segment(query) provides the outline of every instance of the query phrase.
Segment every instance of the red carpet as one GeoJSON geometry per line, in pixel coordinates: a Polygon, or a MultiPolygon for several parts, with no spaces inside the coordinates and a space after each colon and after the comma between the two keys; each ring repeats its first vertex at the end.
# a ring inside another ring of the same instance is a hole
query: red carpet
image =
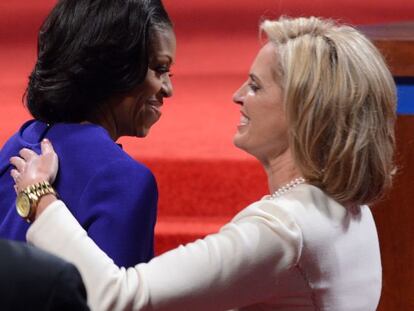
{"type": "MultiPolygon", "coordinates": [[[[222,0],[191,1],[168,0],[165,3],[175,24],[178,42],[177,59],[174,68],[174,97],[166,102],[161,119],[146,139],[122,139],[121,142],[128,153],[147,164],[154,172],[157,178],[160,191],[159,220],[157,228],[157,251],[161,252],[176,245],[216,230],[236,212],[249,203],[259,198],[267,192],[265,176],[259,164],[249,156],[233,147],[232,140],[239,118],[239,109],[231,100],[232,94],[243,81],[259,46],[257,27],[260,17],[264,15],[274,17],[281,15],[300,16],[314,15],[337,18],[349,23],[363,24],[388,22],[402,20],[414,20],[414,1],[406,0],[385,1],[363,0],[341,0],[337,1],[319,0],[264,0],[260,1],[222,0]]],[[[42,20],[55,2],[50,0],[35,1],[0,1],[0,147],[28,116],[21,102],[27,78],[35,59],[37,31],[42,20]]]]}

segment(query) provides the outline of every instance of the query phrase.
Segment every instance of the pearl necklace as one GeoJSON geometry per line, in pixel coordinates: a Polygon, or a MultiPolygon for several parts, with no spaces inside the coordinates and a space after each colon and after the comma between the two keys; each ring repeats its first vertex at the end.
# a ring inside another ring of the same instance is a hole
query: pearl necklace
{"type": "Polygon", "coordinates": [[[305,182],[306,181],[302,176],[291,181],[285,185],[277,189],[269,198],[271,200],[276,198],[291,190],[297,186],[305,182]]]}

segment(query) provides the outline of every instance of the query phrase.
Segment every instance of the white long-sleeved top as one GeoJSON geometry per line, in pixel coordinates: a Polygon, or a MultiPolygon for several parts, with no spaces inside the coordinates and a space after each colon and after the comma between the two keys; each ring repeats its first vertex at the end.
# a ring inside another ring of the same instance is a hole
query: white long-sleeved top
{"type": "Polygon", "coordinates": [[[98,248],[69,212],[63,202],[57,201],[47,208],[29,229],[27,236],[29,242],[73,262],[81,272],[88,292],[88,302],[93,310],[189,310],[206,311],[235,309],[242,310],[305,310],[366,311],[375,310],[379,300],[381,288],[381,265],[377,233],[371,213],[367,206],[361,206],[359,212],[351,213],[314,186],[302,184],[277,199],[265,198],[246,207],[217,233],[170,251],[150,261],[127,269],[117,267],[109,257],[98,248]]]}

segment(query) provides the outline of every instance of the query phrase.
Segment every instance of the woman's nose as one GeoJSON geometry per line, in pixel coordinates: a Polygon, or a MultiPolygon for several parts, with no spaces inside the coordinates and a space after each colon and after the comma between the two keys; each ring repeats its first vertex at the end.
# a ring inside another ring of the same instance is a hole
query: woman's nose
{"type": "Polygon", "coordinates": [[[171,97],[173,94],[173,87],[170,75],[168,74],[166,74],[163,80],[162,85],[163,92],[165,97],[171,97]]]}
{"type": "Polygon", "coordinates": [[[240,105],[243,105],[243,101],[244,95],[243,91],[245,84],[243,84],[233,95],[233,102],[240,105]]]}

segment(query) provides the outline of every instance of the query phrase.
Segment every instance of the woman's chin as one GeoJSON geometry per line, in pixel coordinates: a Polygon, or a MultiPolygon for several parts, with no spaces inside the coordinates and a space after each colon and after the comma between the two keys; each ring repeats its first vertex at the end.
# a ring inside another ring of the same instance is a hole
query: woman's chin
{"type": "Polygon", "coordinates": [[[158,120],[158,117],[157,119],[151,120],[150,124],[148,124],[144,126],[137,127],[135,130],[135,134],[134,136],[138,137],[143,138],[149,135],[151,129],[155,124],[158,120]]]}
{"type": "Polygon", "coordinates": [[[238,132],[234,135],[233,140],[233,142],[234,146],[242,150],[247,151],[245,147],[245,139],[244,135],[243,135],[239,132],[238,132]]]}

